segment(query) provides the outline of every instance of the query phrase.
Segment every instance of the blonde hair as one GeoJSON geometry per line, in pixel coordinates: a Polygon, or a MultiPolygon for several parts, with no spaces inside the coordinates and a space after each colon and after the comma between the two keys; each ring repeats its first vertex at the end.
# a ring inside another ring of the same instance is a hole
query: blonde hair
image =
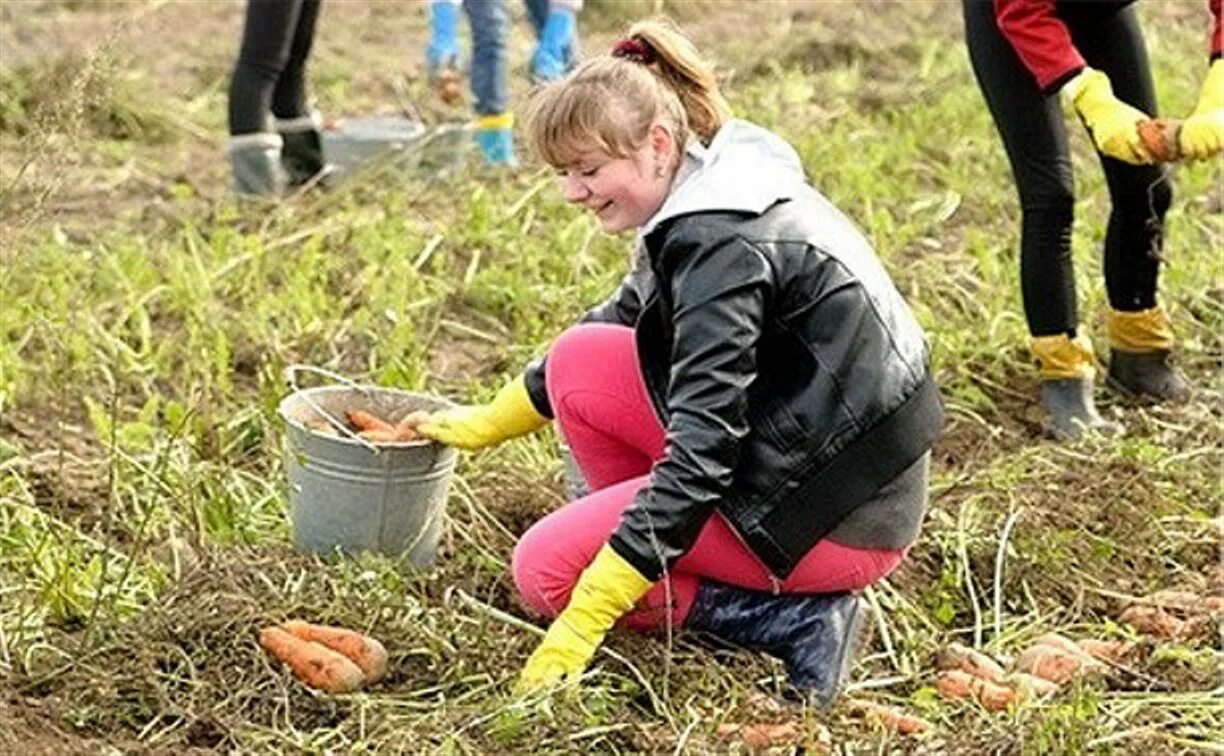
{"type": "Polygon", "coordinates": [[[565,167],[576,161],[584,148],[593,147],[615,157],[627,157],[644,143],[652,124],[659,121],[671,127],[681,150],[691,134],[707,145],[730,115],[730,109],[718,89],[714,73],[687,38],[670,20],[658,19],[634,23],[625,39],[644,49],[645,55],[605,54],[587,61],[565,78],[542,87],[532,98],[526,116],[526,137],[531,151],[553,167],[565,167]]]}

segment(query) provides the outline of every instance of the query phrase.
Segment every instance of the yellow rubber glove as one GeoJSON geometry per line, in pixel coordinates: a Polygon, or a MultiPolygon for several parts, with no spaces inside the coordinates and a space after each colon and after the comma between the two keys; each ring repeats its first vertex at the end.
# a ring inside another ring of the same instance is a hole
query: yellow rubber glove
{"type": "Polygon", "coordinates": [[[1216,59],[1210,66],[1208,74],[1203,83],[1198,103],[1192,114],[1183,121],[1179,135],[1179,144],[1183,158],[1190,159],[1208,159],[1224,151],[1224,59],[1216,59]]]}
{"type": "Polygon", "coordinates": [[[524,377],[520,376],[504,386],[489,404],[463,406],[432,413],[416,429],[422,436],[451,446],[471,450],[492,446],[512,438],[527,434],[546,425],[548,420],[537,412],[528,394],[524,377]]]}
{"type": "Polygon", "coordinates": [[[1116,98],[1108,77],[1102,71],[1086,68],[1064,85],[1062,92],[1067,96],[1090,130],[1094,142],[1101,153],[1132,164],[1148,164],[1154,161],[1144,146],[1138,131],[1138,124],[1149,119],[1148,115],[1116,98]]]}
{"type": "Polygon", "coordinates": [[[553,685],[567,677],[581,674],[608,632],[619,618],[630,610],[653,585],[609,546],[604,545],[590,565],[582,574],[566,607],[550,626],[543,640],[527,661],[521,673],[516,689],[522,694],[553,685]]]}

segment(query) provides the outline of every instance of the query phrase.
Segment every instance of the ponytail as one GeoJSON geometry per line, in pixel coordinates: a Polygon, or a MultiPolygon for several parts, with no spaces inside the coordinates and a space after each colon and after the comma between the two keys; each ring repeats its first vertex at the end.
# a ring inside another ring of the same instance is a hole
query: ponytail
{"type": "Polygon", "coordinates": [[[730,115],[730,109],[720,92],[712,69],[700,56],[693,44],[669,20],[638,21],[611,53],[588,60],[565,79],[543,86],[533,97],[527,112],[527,140],[532,151],[549,164],[559,168],[573,163],[581,150],[593,147],[617,157],[626,157],[645,142],[651,124],[659,120],[671,127],[680,148],[691,135],[707,146],[730,115]]]}
{"type": "Polygon", "coordinates": [[[730,109],[719,89],[711,66],[703,60],[692,42],[669,20],[653,19],[636,23],[629,29],[628,38],[640,42],[654,53],[654,68],[663,80],[677,95],[685,113],[688,127],[706,146],[730,116],[730,109]]]}

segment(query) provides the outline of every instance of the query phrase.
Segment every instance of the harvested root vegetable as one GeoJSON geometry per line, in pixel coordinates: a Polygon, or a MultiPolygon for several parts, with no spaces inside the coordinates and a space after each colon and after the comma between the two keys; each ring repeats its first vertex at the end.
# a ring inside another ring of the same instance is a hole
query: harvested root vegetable
{"type": "Polygon", "coordinates": [[[958,643],[950,643],[938,652],[936,662],[938,668],[944,670],[959,669],[981,678],[995,682],[1004,676],[1004,669],[990,657],[985,654],[958,643]]]}
{"type": "Polygon", "coordinates": [[[1134,652],[1137,647],[1135,643],[1120,641],[1112,641],[1092,639],[1084,639],[1077,642],[1080,648],[1095,659],[1105,662],[1115,664],[1120,663],[1134,652]]]}
{"type": "Polygon", "coordinates": [[[1068,654],[1079,658],[1084,662],[1090,665],[1094,665],[1096,661],[1089,656],[1076,641],[1057,633],[1049,632],[1040,636],[1035,640],[1034,645],[1043,645],[1058,649],[1068,654]]]}
{"type": "Polygon", "coordinates": [[[352,429],[360,432],[373,431],[385,431],[390,432],[395,429],[390,423],[368,412],[361,410],[350,410],[345,413],[346,419],[352,429]]]}
{"type": "Polygon", "coordinates": [[[796,745],[802,737],[802,728],[794,722],[786,722],[778,724],[757,723],[753,724],[738,724],[726,723],[719,725],[716,731],[719,737],[724,738],[738,737],[749,749],[761,749],[785,745],[796,745]]]}
{"type": "Polygon", "coordinates": [[[1139,134],[1144,146],[1156,162],[1171,162],[1179,160],[1181,156],[1179,141],[1181,122],[1175,119],[1161,118],[1154,118],[1139,123],[1138,128],[1139,134]]]}
{"type": "Polygon", "coordinates": [[[356,690],[362,685],[364,678],[361,668],[345,656],[320,644],[300,639],[282,628],[271,627],[260,630],[259,641],[263,648],[290,668],[298,679],[308,686],[333,694],[348,693],[356,690]]]}
{"type": "Polygon", "coordinates": [[[906,735],[922,733],[932,729],[931,723],[920,717],[906,713],[894,708],[868,702],[859,702],[856,706],[866,719],[873,722],[886,729],[906,735]]]}
{"type": "Polygon", "coordinates": [[[1100,664],[1078,648],[1076,653],[1071,653],[1062,648],[1050,645],[1037,644],[1026,650],[1016,659],[1014,666],[1015,670],[1061,685],[1066,683],[1100,664]]]}
{"type": "Polygon", "coordinates": [[[1159,607],[1151,606],[1135,605],[1126,609],[1119,617],[1120,621],[1132,627],[1138,631],[1158,638],[1172,640],[1181,639],[1193,634],[1193,628],[1189,626],[1187,622],[1176,617],[1159,607]]]}
{"type": "Polygon", "coordinates": [[[436,94],[442,102],[448,105],[454,105],[460,103],[463,99],[463,84],[459,72],[449,68],[439,73],[435,83],[436,94]]]}
{"type": "Polygon", "coordinates": [[[1020,692],[1024,698],[1043,698],[1057,693],[1060,689],[1059,685],[1049,680],[1022,672],[1014,672],[1006,677],[1006,682],[1020,692]]]}
{"type": "Polygon", "coordinates": [[[303,640],[315,642],[341,654],[358,666],[363,674],[365,683],[372,683],[382,678],[386,674],[388,655],[382,643],[371,637],[355,631],[344,628],[313,624],[298,620],[291,620],[282,624],[282,628],[294,636],[303,640]]]}
{"type": "Polygon", "coordinates": [[[1005,709],[1017,701],[1019,697],[1016,690],[984,679],[961,670],[945,670],[939,674],[936,681],[939,694],[950,699],[974,699],[985,708],[993,711],[1005,709]]]}
{"type": "Polygon", "coordinates": [[[360,435],[365,440],[377,443],[400,443],[418,440],[419,436],[415,429],[415,425],[407,423],[408,418],[412,418],[419,413],[410,413],[404,420],[395,425],[383,419],[363,410],[350,410],[345,413],[346,419],[350,427],[360,435]]]}

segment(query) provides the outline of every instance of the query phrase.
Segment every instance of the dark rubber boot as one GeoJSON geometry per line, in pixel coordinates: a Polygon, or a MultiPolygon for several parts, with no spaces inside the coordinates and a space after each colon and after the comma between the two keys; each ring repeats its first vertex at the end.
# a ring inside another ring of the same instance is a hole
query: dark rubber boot
{"type": "Polygon", "coordinates": [[[1123,430],[1120,425],[1102,418],[1096,410],[1092,394],[1093,382],[1084,378],[1047,379],[1041,383],[1041,402],[1048,415],[1050,429],[1057,440],[1076,440],[1086,433],[1094,433],[1110,436],[1122,435],[1123,430]]]}
{"type": "Polygon", "coordinates": [[[283,139],[282,160],[290,187],[298,187],[312,182],[326,185],[326,177],[334,171],[325,161],[321,132],[321,118],[315,113],[293,119],[276,119],[276,129],[283,139]]]}
{"type": "Polygon", "coordinates": [[[688,629],[709,634],[718,640],[738,647],[765,652],[785,662],[790,685],[821,708],[829,706],[837,696],[840,686],[848,676],[859,647],[865,639],[866,619],[869,611],[865,603],[850,593],[794,595],[776,595],[739,588],[706,580],[700,586],[685,625],[688,629]]]}
{"type": "Polygon", "coordinates": [[[1170,352],[1166,350],[1147,352],[1128,352],[1115,349],[1111,353],[1107,379],[1110,386],[1131,397],[1159,402],[1184,402],[1189,396],[1191,391],[1189,381],[1169,362],[1170,352]]]}

